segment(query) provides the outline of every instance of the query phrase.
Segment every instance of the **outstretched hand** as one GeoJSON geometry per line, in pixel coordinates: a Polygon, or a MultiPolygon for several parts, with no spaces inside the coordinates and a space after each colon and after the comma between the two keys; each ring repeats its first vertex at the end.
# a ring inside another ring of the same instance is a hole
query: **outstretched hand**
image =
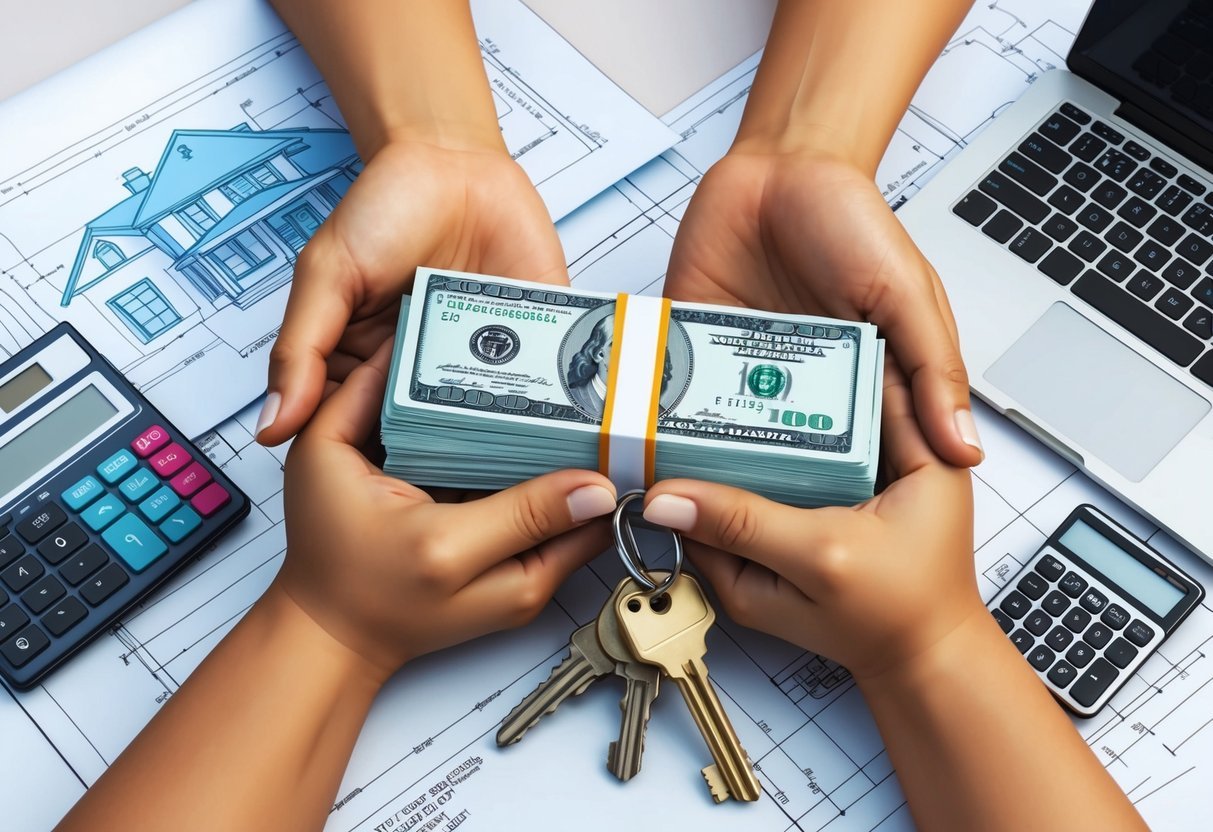
{"type": "Polygon", "coordinates": [[[418,265],[562,283],[568,280],[562,249],[546,207],[530,180],[504,150],[452,149],[416,141],[389,143],[376,153],[341,202],[303,250],[297,264],[285,318],[271,356],[267,401],[258,425],[258,441],[271,446],[294,436],[313,414],[326,391],[326,381],[341,381],[353,368],[366,360],[394,333],[401,295],[409,290],[418,265]]]}
{"type": "Polygon", "coordinates": [[[911,382],[914,412],[932,448],[952,465],[977,465],[983,455],[970,409],[967,375],[959,351],[955,324],[939,279],[898,222],[868,175],[852,164],[796,152],[762,152],[734,149],[707,172],[691,201],[677,234],[666,280],[666,294],[675,299],[746,306],[758,309],[816,314],[875,323],[894,358],[911,382]]]}

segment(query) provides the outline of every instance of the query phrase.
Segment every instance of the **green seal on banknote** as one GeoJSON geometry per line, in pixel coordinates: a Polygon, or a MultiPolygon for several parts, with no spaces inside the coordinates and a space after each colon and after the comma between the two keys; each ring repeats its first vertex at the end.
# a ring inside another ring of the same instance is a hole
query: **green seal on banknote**
{"type": "Polygon", "coordinates": [[[787,383],[787,379],[783,370],[776,365],[768,364],[761,364],[754,367],[750,372],[747,378],[747,386],[753,395],[763,398],[773,398],[779,395],[784,389],[787,383]]]}

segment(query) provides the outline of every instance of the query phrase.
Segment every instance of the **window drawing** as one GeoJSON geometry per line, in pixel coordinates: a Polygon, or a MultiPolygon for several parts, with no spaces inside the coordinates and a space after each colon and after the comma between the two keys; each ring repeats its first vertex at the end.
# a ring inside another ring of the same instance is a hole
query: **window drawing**
{"type": "Polygon", "coordinates": [[[252,169],[246,173],[235,176],[220,187],[221,192],[235,204],[239,204],[256,193],[284,181],[282,177],[268,163],[252,169]]]}
{"type": "Polygon", "coordinates": [[[130,330],[145,344],[172,327],[181,322],[182,318],[169,303],[149,278],[145,278],[106,302],[108,306],[113,309],[130,330]]]}
{"type": "Polygon", "coordinates": [[[240,279],[254,269],[272,259],[274,253],[251,231],[245,231],[215,249],[208,257],[235,278],[240,279]]]}
{"type": "Polygon", "coordinates": [[[193,231],[195,235],[199,237],[216,224],[217,218],[203,200],[198,200],[183,207],[176,215],[185,226],[193,231]]]}
{"type": "Polygon", "coordinates": [[[93,257],[103,264],[106,270],[112,269],[120,265],[125,262],[126,258],[121,249],[115,244],[109,241],[99,241],[93,251],[93,257]]]}

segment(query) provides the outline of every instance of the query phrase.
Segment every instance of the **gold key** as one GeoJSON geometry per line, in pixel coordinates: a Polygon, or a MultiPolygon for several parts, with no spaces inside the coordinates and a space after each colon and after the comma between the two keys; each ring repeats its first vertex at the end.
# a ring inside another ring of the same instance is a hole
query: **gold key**
{"type": "Polygon", "coordinates": [[[731,797],[740,801],[757,801],[760,787],[748,757],[711,684],[703,657],[706,652],[705,635],[715,621],[715,613],[697,581],[682,572],[665,595],[653,595],[640,591],[622,594],[616,603],[620,629],[637,659],[658,666],[675,681],[715,761],[702,771],[716,803],[731,797]]]}

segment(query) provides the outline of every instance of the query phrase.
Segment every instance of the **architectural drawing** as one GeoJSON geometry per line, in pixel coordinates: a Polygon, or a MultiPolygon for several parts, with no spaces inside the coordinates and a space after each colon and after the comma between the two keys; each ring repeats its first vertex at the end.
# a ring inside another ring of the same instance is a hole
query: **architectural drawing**
{"type": "MultiPolygon", "coordinates": [[[[648,824],[708,830],[905,830],[913,826],[881,740],[852,679],[839,665],[721,619],[709,639],[708,665],[742,741],[756,763],[765,794],[756,805],[712,804],[698,772],[709,757],[679,696],[669,689],[654,704],[643,771],[629,784],[616,783],[604,769],[605,749],[618,728],[620,684],[604,680],[564,705],[516,746],[500,751],[492,742],[498,721],[558,662],[571,629],[590,620],[623,572],[616,555],[608,552],[562,586],[553,604],[530,626],[419,660],[391,681],[375,704],[332,809],[327,829],[337,832],[377,832],[407,828],[416,815],[444,829],[551,828],[616,829],[620,804],[643,808],[648,824]]],[[[268,585],[283,556],[281,449],[267,450],[252,442],[255,406],[203,438],[201,445],[250,496],[256,508],[236,532],[33,692],[0,696],[0,735],[21,751],[21,768],[2,767],[0,795],[19,828],[47,829],[98,776],[268,585]]],[[[1201,606],[1097,719],[1075,724],[1156,830],[1208,828],[1213,822],[1205,785],[1213,769],[1213,661],[1213,607],[1201,606]]],[[[700,175],[728,148],[752,78],[754,57],[669,114],[668,121],[684,138],[678,146],[602,194],[558,224],[576,283],[650,293],[659,290],[673,234],[700,175]]],[[[1213,590],[1213,571],[1009,422],[979,404],[976,414],[988,457],[975,472],[975,567],[984,596],[992,596],[1077,503],[1091,501],[1146,538],[1213,590]]],[[[1077,3],[1000,2],[975,8],[963,30],[1003,27],[1010,9],[1033,31],[1044,31],[1046,14],[1072,21],[1077,3]]],[[[998,109],[1006,92],[974,93],[965,126],[998,109]]],[[[895,146],[886,160],[893,170],[910,170],[917,158],[895,146]]],[[[915,105],[925,114],[943,113],[953,102],[920,96],[915,105]]]]}
{"type": "MultiPolygon", "coordinates": [[[[201,0],[0,107],[0,356],[8,355],[61,320],[70,321],[187,434],[196,436],[231,415],[264,391],[265,374],[299,250],[344,194],[362,166],[330,93],[297,41],[261,0],[201,0]],[[80,87],[122,90],[77,107],[80,87]],[[223,30],[225,38],[194,38],[196,29],[223,30]]],[[[473,2],[483,58],[506,146],[535,183],[554,217],[561,216],[671,145],[677,137],[598,71],[521,2],[473,2]]]]}

